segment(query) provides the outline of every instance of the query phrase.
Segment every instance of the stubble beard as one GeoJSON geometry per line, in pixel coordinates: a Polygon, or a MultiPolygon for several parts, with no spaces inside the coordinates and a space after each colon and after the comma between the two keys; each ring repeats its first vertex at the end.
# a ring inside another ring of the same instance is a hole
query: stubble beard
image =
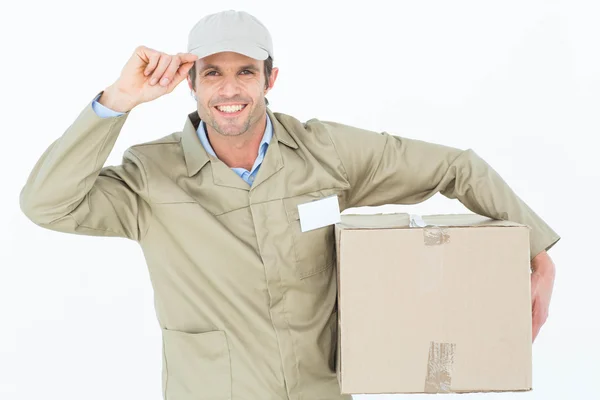
{"type": "MultiPolygon", "coordinates": [[[[215,111],[211,106],[210,110],[205,110],[208,117],[204,122],[209,125],[219,134],[225,136],[239,136],[247,132],[253,124],[259,121],[262,114],[266,112],[266,105],[263,98],[263,107],[257,106],[256,108],[249,111],[247,118],[239,129],[227,129],[238,125],[237,122],[233,124],[230,123],[222,125],[218,123],[216,118],[213,117],[215,111]]],[[[249,103],[246,107],[250,107],[249,103]]]]}

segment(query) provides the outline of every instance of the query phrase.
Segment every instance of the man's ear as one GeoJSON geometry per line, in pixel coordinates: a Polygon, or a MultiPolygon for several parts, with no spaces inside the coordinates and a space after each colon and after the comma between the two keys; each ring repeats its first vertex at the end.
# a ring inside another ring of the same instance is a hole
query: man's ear
{"type": "Polygon", "coordinates": [[[186,77],[189,89],[193,91],[193,88],[190,76],[189,75],[186,77]]]}
{"type": "Polygon", "coordinates": [[[268,88],[265,89],[265,95],[272,89],[278,76],[279,68],[275,67],[273,67],[271,73],[268,84],[268,88]]]}

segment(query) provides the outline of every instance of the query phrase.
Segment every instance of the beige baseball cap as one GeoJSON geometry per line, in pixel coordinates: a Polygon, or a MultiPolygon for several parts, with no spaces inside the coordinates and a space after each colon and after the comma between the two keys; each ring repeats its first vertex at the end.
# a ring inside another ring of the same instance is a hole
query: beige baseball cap
{"type": "Polygon", "coordinates": [[[243,11],[228,10],[208,15],[197,22],[191,30],[188,37],[188,52],[196,55],[201,58],[220,52],[229,51],[239,53],[258,60],[265,60],[270,56],[274,59],[272,40],[270,33],[264,25],[256,18],[248,13],[243,11]]]}

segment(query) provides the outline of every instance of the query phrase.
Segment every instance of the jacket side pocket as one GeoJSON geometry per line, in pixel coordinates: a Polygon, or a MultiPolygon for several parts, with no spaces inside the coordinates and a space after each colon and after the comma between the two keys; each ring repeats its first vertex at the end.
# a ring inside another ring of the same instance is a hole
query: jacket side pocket
{"type": "Polygon", "coordinates": [[[230,355],[225,331],[218,330],[198,333],[192,333],[162,328],[164,349],[163,360],[163,388],[166,400],[231,400],[231,370],[230,355]]]}

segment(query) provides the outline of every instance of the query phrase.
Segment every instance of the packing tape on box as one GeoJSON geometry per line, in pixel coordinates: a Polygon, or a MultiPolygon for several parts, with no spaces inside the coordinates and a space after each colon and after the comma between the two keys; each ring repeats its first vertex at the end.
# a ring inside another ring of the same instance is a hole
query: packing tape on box
{"type": "Polygon", "coordinates": [[[420,272],[421,276],[421,288],[426,292],[430,292],[436,290],[441,284],[443,276],[444,262],[444,244],[449,243],[450,239],[448,228],[432,224],[428,226],[420,215],[410,214],[409,227],[415,227],[422,228],[423,234],[423,239],[426,250],[423,254],[422,267],[420,272]]]}
{"type": "Polygon", "coordinates": [[[410,214],[409,216],[410,220],[409,221],[409,226],[412,227],[424,227],[427,225],[426,224],[420,215],[414,214],[410,214]]]}
{"type": "MultiPolygon", "coordinates": [[[[440,286],[443,276],[443,258],[444,244],[449,243],[450,239],[448,228],[432,224],[428,225],[419,214],[410,214],[409,219],[409,226],[414,227],[423,228],[423,239],[427,250],[424,254],[425,259],[423,263],[421,278],[422,288],[426,291],[432,291],[440,286]]],[[[453,343],[432,342],[430,343],[424,389],[424,393],[444,393],[451,392],[451,385],[454,356],[456,345],[453,343]]]]}
{"type": "Polygon", "coordinates": [[[427,374],[425,379],[424,392],[427,393],[446,393],[451,392],[451,384],[456,344],[452,343],[442,343],[430,341],[427,368],[427,374]]]}
{"type": "Polygon", "coordinates": [[[418,227],[425,228],[423,231],[425,245],[429,246],[440,245],[444,244],[449,242],[450,236],[446,227],[435,225],[427,225],[421,216],[416,214],[410,214],[409,227],[418,227]]]}

